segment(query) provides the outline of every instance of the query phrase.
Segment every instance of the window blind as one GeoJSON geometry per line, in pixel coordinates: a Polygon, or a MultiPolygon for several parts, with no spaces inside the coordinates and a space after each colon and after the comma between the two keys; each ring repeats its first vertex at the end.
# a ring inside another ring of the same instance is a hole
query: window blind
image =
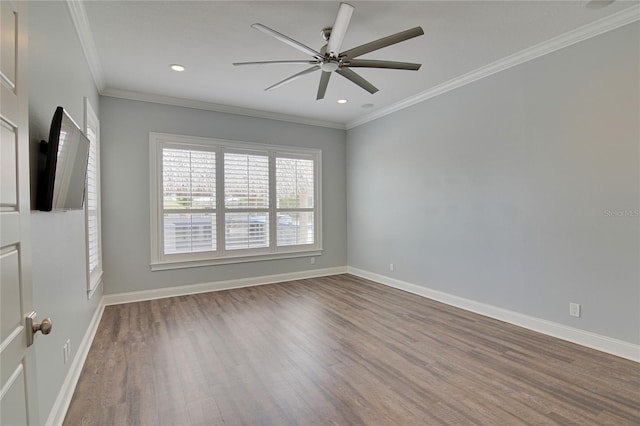
{"type": "Polygon", "coordinates": [[[162,159],[163,203],[164,254],[190,253],[216,250],[216,156],[215,152],[174,149],[163,149],[162,159]]]}
{"type": "Polygon", "coordinates": [[[313,244],[315,232],[314,223],[314,161],[306,159],[287,158],[277,157],[276,162],[277,226],[277,246],[284,246],[313,244]]]}
{"type": "Polygon", "coordinates": [[[319,168],[321,151],[312,149],[266,145],[155,133],[150,133],[152,202],[151,221],[151,249],[152,269],[157,270],[178,267],[291,257],[306,253],[321,254],[319,168]]]}

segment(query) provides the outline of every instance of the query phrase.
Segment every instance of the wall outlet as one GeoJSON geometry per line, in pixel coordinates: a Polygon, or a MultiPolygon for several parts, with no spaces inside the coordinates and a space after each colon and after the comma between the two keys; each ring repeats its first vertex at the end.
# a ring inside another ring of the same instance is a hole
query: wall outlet
{"type": "Polygon", "coordinates": [[[64,346],[63,347],[63,351],[64,363],[65,365],[68,361],[70,356],[70,339],[67,339],[64,346]]]}
{"type": "Polygon", "coordinates": [[[581,305],[576,303],[570,303],[570,307],[569,312],[570,315],[576,317],[580,317],[581,315],[581,305]]]}
{"type": "Polygon", "coordinates": [[[394,265],[395,264],[391,263],[389,265],[389,269],[392,273],[394,270],[394,265]]]}
{"type": "Polygon", "coordinates": [[[315,265],[316,259],[315,261],[315,257],[311,257],[310,259],[310,263],[311,265],[315,265]]]}

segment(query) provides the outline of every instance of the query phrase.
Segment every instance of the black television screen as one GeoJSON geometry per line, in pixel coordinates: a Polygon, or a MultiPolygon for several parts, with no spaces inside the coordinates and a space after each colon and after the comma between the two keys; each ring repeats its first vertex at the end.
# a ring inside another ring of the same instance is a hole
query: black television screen
{"type": "Polygon", "coordinates": [[[36,203],[36,208],[43,211],[60,210],[75,210],[83,208],[87,168],[89,152],[89,140],[62,107],[57,107],[52,120],[49,136],[49,141],[40,141],[40,159],[38,169],[38,181],[36,203]]]}

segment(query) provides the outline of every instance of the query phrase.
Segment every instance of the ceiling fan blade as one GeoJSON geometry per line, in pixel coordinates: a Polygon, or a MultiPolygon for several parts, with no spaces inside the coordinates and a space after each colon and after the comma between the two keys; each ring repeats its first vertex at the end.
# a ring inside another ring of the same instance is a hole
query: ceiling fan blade
{"type": "Polygon", "coordinates": [[[337,14],[336,19],[331,31],[327,46],[327,53],[333,56],[338,57],[348,27],[354,8],[352,5],[345,3],[340,3],[339,9],[337,14]]]}
{"type": "Polygon", "coordinates": [[[377,93],[378,89],[358,74],[348,68],[340,68],[334,71],[367,91],[372,94],[377,93]]]}
{"type": "Polygon", "coordinates": [[[342,65],[342,67],[347,67],[351,68],[355,67],[370,68],[380,68],[391,69],[410,70],[415,71],[420,70],[421,64],[404,62],[387,61],[377,60],[369,60],[355,59],[346,61],[342,65]]]}
{"type": "Polygon", "coordinates": [[[329,80],[331,76],[331,72],[323,71],[321,75],[320,81],[318,89],[317,96],[316,100],[319,100],[324,99],[329,80]]]}
{"type": "Polygon", "coordinates": [[[245,62],[241,62],[231,63],[235,66],[244,65],[252,65],[275,64],[307,64],[311,65],[320,63],[316,60],[279,60],[277,61],[261,61],[245,62]]]}
{"type": "Polygon", "coordinates": [[[316,65],[312,67],[302,71],[287,78],[275,84],[264,89],[265,91],[269,91],[276,88],[288,83],[289,83],[305,75],[320,69],[320,65],[316,65]]]}
{"type": "Polygon", "coordinates": [[[346,57],[351,59],[382,48],[407,40],[425,34],[421,27],[416,27],[373,41],[348,50],[340,54],[340,57],[346,57]]]}
{"type": "Polygon", "coordinates": [[[258,23],[255,23],[250,26],[255,29],[271,36],[301,51],[311,56],[316,57],[321,57],[320,53],[297,41],[289,37],[270,28],[258,23]]]}

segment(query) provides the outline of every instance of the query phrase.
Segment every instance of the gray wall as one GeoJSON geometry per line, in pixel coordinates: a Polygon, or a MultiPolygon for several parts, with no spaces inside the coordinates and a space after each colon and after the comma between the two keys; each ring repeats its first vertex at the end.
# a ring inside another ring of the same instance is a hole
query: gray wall
{"type": "Polygon", "coordinates": [[[106,97],[100,97],[101,122],[103,257],[105,275],[104,290],[106,294],[128,292],[308,270],[346,266],[346,160],[345,131],[221,113],[106,97]],[[318,148],[322,150],[323,224],[323,255],[316,257],[316,265],[311,265],[309,258],[290,259],[150,272],[149,135],[152,131],[250,142],[318,148]]]}
{"type": "MultiPolygon", "coordinates": [[[[41,318],[50,316],[54,324],[52,333],[46,337],[38,336],[35,348],[38,379],[38,395],[40,410],[40,424],[44,424],[63,383],[71,363],[63,364],[63,346],[68,338],[71,342],[72,359],[75,355],[101,297],[101,289],[97,290],[90,302],[87,298],[85,251],[85,224],[83,211],[51,213],[33,211],[32,216],[32,246],[34,306],[41,318]]],[[[51,120],[57,105],[63,106],[79,125],[83,127],[83,96],[89,98],[94,110],[98,111],[98,95],[72,24],[68,9],[64,2],[29,2],[29,68],[30,138],[32,154],[38,140],[47,139],[51,120]]],[[[32,188],[35,189],[35,178],[36,172],[32,155],[32,188]]]]}
{"type": "Polygon", "coordinates": [[[543,319],[567,325],[636,344],[640,343],[640,313],[639,128],[639,24],[634,23],[492,76],[348,131],[347,139],[349,262],[350,266],[543,319]],[[582,303],[582,318],[568,316],[568,302],[582,303]],[[395,263],[395,273],[389,270],[389,263],[395,263]]]}

